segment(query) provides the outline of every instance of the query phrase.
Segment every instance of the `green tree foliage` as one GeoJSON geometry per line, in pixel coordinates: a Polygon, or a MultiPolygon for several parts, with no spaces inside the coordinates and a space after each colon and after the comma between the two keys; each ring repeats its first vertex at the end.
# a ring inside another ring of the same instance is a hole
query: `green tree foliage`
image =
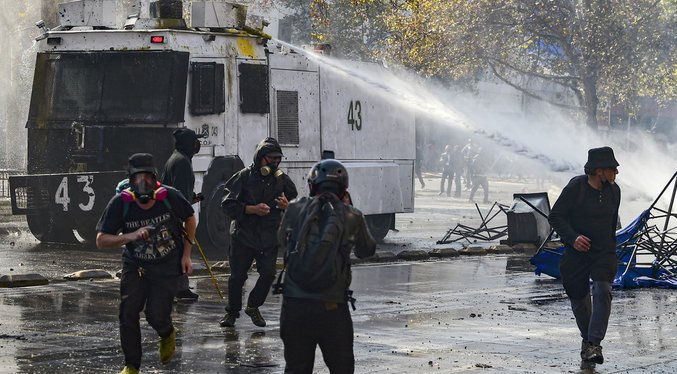
{"type": "Polygon", "coordinates": [[[481,73],[488,70],[501,80],[533,98],[549,100],[523,83],[526,76],[567,87],[576,99],[573,105],[553,103],[581,111],[590,126],[597,126],[597,110],[601,101],[613,100],[630,106],[637,96],[650,95],[661,101],[676,99],[677,75],[677,0],[508,0],[504,1],[480,0],[466,1],[404,0],[383,18],[389,32],[385,42],[385,56],[426,76],[448,79],[477,79],[481,73]]]}

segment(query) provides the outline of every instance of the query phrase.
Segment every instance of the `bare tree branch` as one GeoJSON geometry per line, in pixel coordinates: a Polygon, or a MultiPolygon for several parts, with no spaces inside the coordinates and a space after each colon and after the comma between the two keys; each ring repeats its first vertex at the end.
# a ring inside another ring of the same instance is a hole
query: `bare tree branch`
{"type": "Polygon", "coordinates": [[[491,69],[495,76],[508,85],[513,88],[521,92],[527,96],[537,100],[545,102],[557,107],[573,110],[584,111],[585,109],[584,107],[558,103],[545,98],[534,93],[514,83],[499,73],[493,64],[490,63],[489,65],[491,69]]]}

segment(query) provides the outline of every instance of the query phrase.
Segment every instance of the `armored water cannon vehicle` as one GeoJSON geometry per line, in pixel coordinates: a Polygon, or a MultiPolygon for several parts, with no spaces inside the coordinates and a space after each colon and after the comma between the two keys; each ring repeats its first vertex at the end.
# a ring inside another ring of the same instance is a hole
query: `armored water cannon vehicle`
{"type": "MultiPolygon", "coordinates": [[[[31,232],[39,241],[69,243],[94,240],[96,223],[119,181],[125,178],[126,159],[135,152],[153,153],[159,170],[173,150],[173,130],[187,126],[203,136],[200,150],[192,159],[196,179],[195,190],[206,197],[195,209],[199,212],[198,241],[211,252],[224,254],[229,245],[229,223],[220,206],[226,180],[252,160],[256,144],[268,135],[279,139],[285,156],[282,167],[295,182],[301,195],[307,194],[306,173],[326,150],[332,150],[350,172],[350,189],[354,204],[365,213],[374,237],[382,239],[395,224],[395,213],[413,212],[413,184],[415,149],[414,115],[371,88],[300,53],[278,47],[262,29],[245,25],[246,9],[244,5],[207,1],[192,1],[190,28],[183,19],[181,0],[134,3],[127,19],[117,19],[113,10],[121,5],[113,0],[80,0],[59,5],[61,25],[39,36],[29,116],[26,125],[28,146],[27,175],[11,177],[10,184],[13,214],[25,214],[31,232]]],[[[387,77],[389,73],[376,64],[344,61],[347,66],[387,77]]]]}

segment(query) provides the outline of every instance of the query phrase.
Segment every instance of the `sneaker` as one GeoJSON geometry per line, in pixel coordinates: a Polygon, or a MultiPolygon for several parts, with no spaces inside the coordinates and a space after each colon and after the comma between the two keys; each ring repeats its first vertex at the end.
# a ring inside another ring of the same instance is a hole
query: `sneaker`
{"type": "Polygon", "coordinates": [[[245,308],[245,312],[251,319],[254,324],[259,327],[264,327],[266,326],[266,322],[265,320],[260,313],[259,309],[255,307],[249,307],[249,306],[245,308]]]}
{"type": "Polygon", "coordinates": [[[129,365],[125,365],[125,366],[119,374],[137,374],[139,373],[139,369],[129,365]]]}
{"type": "Polygon", "coordinates": [[[175,352],[175,346],[177,330],[178,329],[174,328],[173,329],[169,336],[165,337],[166,338],[161,338],[159,345],[159,354],[160,360],[162,364],[167,364],[172,358],[175,352]]]}
{"type": "Polygon", "coordinates": [[[233,327],[235,326],[235,322],[238,316],[236,314],[232,314],[228,312],[227,312],[223,318],[221,319],[219,323],[221,327],[233,327]]]}
{"type": "Polygon", "coordinates": [[[590,344],[582,354],[582,359],[585,361],[594,363],[599,364],[603,364],[604,360],[602,352],[602,346],[592,343],[590,344]]]}
{"type": "Polygon", "coordinates": [[[194,301],[198,299],[199,295],[193,292],[189,289],[185,289],[178,292],[177,291],[176,299],[194,301]]]}

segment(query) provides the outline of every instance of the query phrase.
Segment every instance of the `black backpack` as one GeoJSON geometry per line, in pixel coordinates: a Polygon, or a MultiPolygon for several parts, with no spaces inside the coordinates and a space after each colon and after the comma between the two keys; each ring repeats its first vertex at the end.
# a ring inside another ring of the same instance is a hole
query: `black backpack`
{"type": "Polygon", "coordinates": [[[348,261],[341,252],[341,243],[344,230],[344,223],[340,203],[335,207],[332,203],[335,199],[328,195],[322,195],[313,199],[301,210],[299,220],[300,224],[292,234],[288,245],[286,257],[286,269],[289,277],[302,289],[308,292],[319,292],[330,288],[344,276],[348,261]]]}

